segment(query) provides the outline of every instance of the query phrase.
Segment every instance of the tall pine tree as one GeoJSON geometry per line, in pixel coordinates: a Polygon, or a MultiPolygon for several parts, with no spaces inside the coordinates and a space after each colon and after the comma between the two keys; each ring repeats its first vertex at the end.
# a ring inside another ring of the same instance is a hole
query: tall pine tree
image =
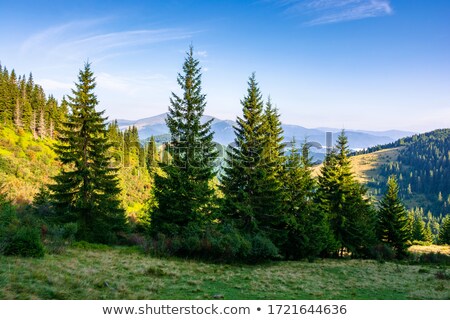
{"type": "Polygon", "coordinates": [[[377,231],[379,240],[391,246],[396,252],[399,257],[405,255],[408,245],[408,241],[410,236],[408,228],[408,214],[403,204],[398,196],[399,189],[396,178],[393,176],[388,179],[387,185],[388,189],[384,196],[380,202],[378,213],[378,218],[377,231]]]}
{"type": "Polygon", "coordinates": [[[319,178],[319,186],[317,194],[318,199],[321,209],[328,219],[335,241],[336,253],[341,257],[345,251],[354,254],[362,254],[372,245],[375,240],[375,214],[366,196],[366,189],[356,181],[352,173],[350,161],[348,157],[349,152],[348,145],[348,140],[343,130],[337,140],[336,146],[326,157],[319,178]]]}
{"type": "Polygon", "coordinates": [[[89,63],[85,63],[84,69],[79,72],[77,87],[71,91],[73,95],[68,97],[71,111],[64,126],[60,131],[59,141],[55,150],[62,165],[60,174],[55,177],[56,184],[49,186],[53,193],[53,204],[62,222],[76,222],[78,226],[78,238],[83,240],[107,243],[114,242],[118,232],[125,228],[125,213],[118,198],[120,191],[116,174],[117,169],[110,166],[111,156],[107,152],[111,145],[108,141],[106,124],[103,115],[104,111],[98,113],[95,109],[98,103],[94,90],[96,85],[94,76],[89,63]]]}
{"type": "Polygon", "coordinates": [[[319,208],[315,200],[315,195],[317,188],[317,183],[312,174],[312,163],[309,153],[309,144],[305,141],[300,152],[294,139],[291,143],[291,149],[284,165],[284,191],[286,207],[286,215],[288,235],[288,240],[283,249],[286,257],[295,259],[308,257],[312,258],[317,256],[328,247],[329,243],[330,234],[328,222],[323,213],[319,208]]]}
{"type": "Polygon", "coordinates": [[[224,169],[224,173],[221,180],[223,193],[225,197],[224,210],[225,218],[234,222],[235,226],[239,229],[251,232],[255,232],[260,229],[258,216],[261,211],[261,207],[268,204],[261,191],[261,180],[265,178],[263,157],[265,132],[263,110],[264,106],[261,94],[254,74],[249,78],[248,85],[247,94],[241,102],[243,109],[243,118],[238,117],[236,127],[234,127],[236,137],[234,145],[230,146],[228,150],[224,169]]]}
{"type": "Polygon", "coordinates": [[[213,133],[211,129],[211,120],[204,123],[200,122],[206,105],[206,96],[202,93],[201,82],[201,70],[198,60],[194,58],[193,48],[191,45],[183,66],[183,73],[178,75],[177,81],[182,90],[182,95],[172,94],[166,123],[170,130],[171,140],[166,149],[170,156],[170,162],[160,164],[164,173],[155,175],[155,199],[158,204],[153,210],[151,217],[151,230],[153,234],[162,233],[169,235],[179,234],[188,225],[198,227],[210,219],[214,192],[210,185],[211,180],[215,174],[213,164],[217,157],[218,153],[213,142],[213,133]]]}
{"type": "Polygon", "coordinates": [[[243,109],[243,118],[238,117],[235,128],[235,144],[228,149],[223,175],[221,179],[222,190],[225,198],[223,208],[224,219],[233,223],[236,228],[252,236],[259,234],[280,248],[287,242],[286,222],[284,212],[282,186],[282,173],[284,158],[284,148],[281,124],[277,110],[269,102],[265,108],[259,88],[253,73],[248,82],[247,94],[241,102],[243,109]]]}

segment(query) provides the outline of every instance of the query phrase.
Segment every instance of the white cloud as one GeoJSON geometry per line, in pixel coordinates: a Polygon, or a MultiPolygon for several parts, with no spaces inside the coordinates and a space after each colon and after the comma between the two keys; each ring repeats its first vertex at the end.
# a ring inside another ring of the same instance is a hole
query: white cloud
{"type": "Polygon", "coordinates": [[[276,3],[284,8],[285,12],[288,14],[302,17],[305,21],[305,24],[311,26],[316,25],[336,23],[384,16],[393,14],[393,10],[389,0],[281,0],[276,3]]]}
{"type": "Polygon", "coordinates": [[[208,55],[207,51],[195,51],[197,52],[193,53],[199,57],[206,58],[208,55]]]}
{"type": "Polygon", "coordinates": [[[55,90],[68,90],[74,87],[73,83],[68,83],[60,81],[49,79],[36,79],[36,83],[38,83],[43,87],[46,92],[51,92],[55,90]]]}
{"type": "Polygon", "coordinates": [[[54,60],[77,61],[86,59],[88,57],[98,61],[110,57],[124,54],[150,44],[189,38],[194,34],[185,30],[170,28],[129,30],[117,32],[105,32],[104,22],[109,19],[104,18],[102,19],[71,22],[62,25],[54,26],[30,36],[27,40],[22,43],[20,50],[20,55],[34,55],[39,54],[47,58],[54,60]]]}

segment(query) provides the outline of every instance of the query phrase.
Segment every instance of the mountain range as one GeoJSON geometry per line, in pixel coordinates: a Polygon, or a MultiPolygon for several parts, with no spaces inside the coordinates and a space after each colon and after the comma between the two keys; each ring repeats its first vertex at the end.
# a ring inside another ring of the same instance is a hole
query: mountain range
{"type": "MultiPolygon", "coordinates": [[[[393,142],[401,138],[413,135],[414,132],[396,130],[382,131],[346,130],[345,131],[349,141],[349,147],[353,150],[358,150],[374,146],[393,142]]],[[[121,119],[117,120],[119,127],[123,130],[131,126],[136,126],[140,137],[143,141],[151,136],[156,136],[168,134],[169,130],[165,122],[168,113],[162,114],[137,120],[127,120],[121,119]]],[[[285,141],[291,141],[294,137],[297,141],[301,142],[306,139],[310,142],[316,142],[325,147],[326,139],[326,133],[330,131],[333,135],[333,140],[341,131],[341,129],[335,128],[307,128],[297,125],[287,124],[283,124],[285,141]]],[[[234,141],[234,131],[233,127],[237,122],[230,120],[222,120],[211,116],[206,115],[201,118],[203,122],[213,119],[211,128],[214,132],[214,140],[220,144],[227,145],[234,141]]]]}

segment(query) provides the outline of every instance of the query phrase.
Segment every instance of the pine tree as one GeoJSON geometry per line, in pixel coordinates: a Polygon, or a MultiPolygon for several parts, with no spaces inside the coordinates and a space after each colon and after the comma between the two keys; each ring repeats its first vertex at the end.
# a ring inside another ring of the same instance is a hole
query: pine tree
{"type": "Polygon", "coordinates": [[[84,69],[80,71],[76,88],[72,92],[73,96],[68,97],[71,110],[64,127],[60,133],[59,142],[55,150],[63,166],[60,174],[55,177],[56,184],[49,186],[53,193],[53,203],[62,222],[78,222],[78,238],[89,241],[109,243],[114,242],[117,232],[124,230],[125,222],[125,216],[118,197],[120,191],[116,174],[117,169],[110,166],[111,157],[106,153],[110,147],[107,136],[107,130],[103,113],[95,110],[98,103],[94,90],[96,85],[94,76],[89,63],[85,63],[84,69]]]}
{"type": "Polygon", "coordinates": [[[261,175],[259,190],[260,195],[265,201],[260,205],[256,218],[260,227],[278,248],[284,246],[288,240],[285,210],[284,196],[282,187],[285,182],[283,178],[283,166],[286,159],[284,153],[285,146],[282,127],[278,110],[272,106],[270,97],[263,112],[263,127],[264,133],[262,141],[263,145],[261,160],[261,175]]]}
{"type": "Polygon", "coordinates": [[[247,94],[241,102],[243,109],[243,118],[238,117],[236,127],[234,127],[235,133],[235,145],[228,148],[224,171],[221,181],[222,189],[225,197],[224,212],[226,219],[234,222],[238,229],[254,232],[260,230],[258,216],[261,211],[261,206],[270,205],[264,198],[260,188],[261,182],[265,177],[263,158],[265,133],[263,111],[264,107],[261,94],[254,74],[249,78],[248,85],[247,94]]]}
{"type": "Polygon", "coordinates": [[[388,189],[380,203],[378,213],[378,236],[379,240],[391,246],[400,257],[406,254],[406,250],[408,246],[409,235],[408,230],[408,220],[407,216],[408,214],[402,202],[398,197],[399,189],[396,178],[393,176],[388,179],[387,185],[388,189]]]}
{"type": "Polygon", "coordinates": [[[431,233],[431,229],[429,229],[426,225],[423,218],[423,210],[416,210],[413,215],[413,219],[411,229],[411,240],[414,241],[427,242],[431,242],[432,240],[431,233]]]}
{"type": "Polygon", "coordinates": [[[151,175],[154,171],[160,161],[159,153],[157,147],[154,136],[151,136],[149,141],[148,144],[146,159],[146,163],[147,169],[151,175]]]}
{"type": "Polygon", "coordinates": [[[440,228],[438,239],[439,244],[445,244],[450,245],[450,215],[448,215],[443,218],[440,228]]]}
{"type": "Polygon", "coordinates": [[[309,145],[305,142],[302,147],[301,154],[297,148],[295,138],[291,143],[292,147],[284,165],[284,177],[283,181],[286,209],[286,215],[288,234],[288,241],[284,248],[284,253],[287,258],[312,258],[317,256],[327,248],[330,236],[330,231],[326,220],[322,212],[315,201],[315,195],[317,188],[317,184],[315,180],[312,176],[312,163],[309,153],[309,145]]]}
{"type": "Polygon", "coordinates": [[[202,124],[201,120],[206,104],[206,96],[202,93],[201,84],[201,70],[198,60],[194,58],[193,48],[191,45],[183,66],[183,73],[178,75],[177,81],[183,92],[182,96],[172,93],[169,110],[166,122],[171,134],[171,141],[167,146],[167,150],[171,157],[170,162],[161,166],[163,174],[155,176],[155,198],[158,204],[151,216],[152,221],[151,230],[153,234],[160,233],[171,235],[179,234],[187,225],[200,226],[210,218],[214,192],[209,183],[215,174],[213,164],[218,154],[213,141],[213,133],[211,129],[211,120],[202,124]]]}
{"type": "Polygon", "coordinates": [[[348,145],[348,140],[343,130],[337,140],[336,147],[330,152],[326,156],[319,178],[319,186],[317,194],[318,199],[321,209],[327,218],[334,238],[335,244],[339,250],[338,255],[342,256],[345,250],[352,253],[363,254],[373,243],[375,239],[374,229],[375,221],[375,216],[369,201],[366,196],[366,189],[356,181],[352,173],[350,161],[348,157],[349,152],[348,145]]]}

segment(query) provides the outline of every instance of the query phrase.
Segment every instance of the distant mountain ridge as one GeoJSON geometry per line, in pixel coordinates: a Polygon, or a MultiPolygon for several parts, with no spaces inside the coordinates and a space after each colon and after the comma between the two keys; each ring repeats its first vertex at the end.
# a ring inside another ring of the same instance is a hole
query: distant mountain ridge
{"type": "MultiPolygon", "coordinates": [[[[416,134],[412,132],[396,130],[382,131],[345,130],[349,140],[349,147],[354,150],[357,150],[390,143],[402,138],[416,134]]],[[[167,113],[136,120],[117,119],[119,127],[123,130],[133,125],[137,127],[140,138],[144,140],[150,137],[151,135],[156,136],[170,133],[165,123],[167,113]]],[[[288,124],[283,124],[284,136],[286,141],[291,141],[294,136],[299,143],[305,140],[317,142],[324,146],[326,142],[326,132],[332,132],[335,137],[342,129],[333,128],[306,128],[298,125],[288,124]]],[[[234,141],[234,131],[233,127],[236,123],[231,120],[223,120],[210,116],[206,115],[202,117],[202,123],[212,119],[212,129],[214,132],[214,140],[220,144],[227,145],[234,141]]]]}

